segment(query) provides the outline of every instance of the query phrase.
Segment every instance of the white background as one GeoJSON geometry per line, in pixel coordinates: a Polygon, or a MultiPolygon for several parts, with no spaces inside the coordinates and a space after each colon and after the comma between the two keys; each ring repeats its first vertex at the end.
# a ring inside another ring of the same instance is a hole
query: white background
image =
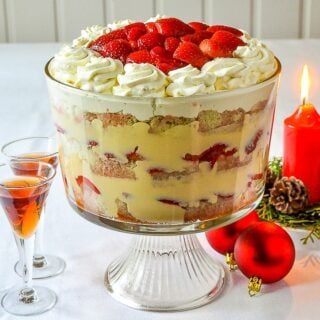
{"type": "Polygon", "coordinates": [[[259,38],[269,39],[274,38],[320,38],[320,0],[314,0],[0,0],[0,42],[40,42],[69,41],[78,36],[81,29],[94,24],[105,24],[118,19],[131,18],[137,20],[145,20],[157,13],[175,16],[189,21],[194,20],[202,20],[208,23],[233,25],[248,31],[253,35],[259,38]]]}

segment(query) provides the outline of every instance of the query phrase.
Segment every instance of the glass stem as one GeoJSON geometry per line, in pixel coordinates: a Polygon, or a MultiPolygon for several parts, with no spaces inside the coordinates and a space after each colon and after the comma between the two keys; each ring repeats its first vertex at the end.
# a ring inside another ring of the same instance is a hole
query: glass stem
{"type": "Polygon", "coordinates": [[[22,273],[23,287],[19,294],[19,300],[24,303],[31,303],[37,300],[37,296],[35,291],[32,286],[33,255],[34,249],[34,234],[32,236],[26,239],[19,238],[19,244],[21,248],[21,254],[22,262],[21,260],[22,269],[22,273]]]}
{"type": "Polygon", "coordinates": [[[40,218],[39,224],[37,230],[35,234],[35,244],[33,260],[33,267],[37,268],[41,268],[45,266],[47,263],[45,256],[42,255],[43,249],[42,241],[43,235],[43,228],[45,212],[46,208],[45,203],[42,210],[44,210],[43,211],[40,218]]]}

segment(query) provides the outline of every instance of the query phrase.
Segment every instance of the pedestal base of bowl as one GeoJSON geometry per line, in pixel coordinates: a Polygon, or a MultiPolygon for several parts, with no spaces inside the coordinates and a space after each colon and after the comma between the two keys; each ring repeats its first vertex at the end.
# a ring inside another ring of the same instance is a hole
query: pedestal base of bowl
{"type": "Polygon", "coordinates": [[[141,236],[134,236],[127,251],[109,265],[105,275],[105,284],[109,293],[116,299],[127,306],[148,311],[180,311],[196,308],[212,302],[221,292],[226,281],[224,268],[210,257],[202,247],[196,235],[162,236],[141,236]]]}

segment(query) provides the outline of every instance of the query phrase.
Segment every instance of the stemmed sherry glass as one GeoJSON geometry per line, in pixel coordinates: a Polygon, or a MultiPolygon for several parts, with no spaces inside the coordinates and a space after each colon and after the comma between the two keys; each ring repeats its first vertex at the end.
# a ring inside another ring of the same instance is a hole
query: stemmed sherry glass
{"type": "MultiPolygon", "coordinates": [[[[1,150],[4,155],[9,161],[22,160],[42,161],[51,164],[56,169],[58,162],[58,156],[56,140],[54,137],[28,137],[9,142],[3,146],[1,150]]],[[[44,218],[43,216],[39,223],[35,236],[35,247],[33,261],[33,278],[38,279],[47,278],[61,274],[64,270],[66,265],[63,259],[54,255],[45,254],[43,250],[43,228],[44,218]]],[[[20,276],[22,273],[22,266],[18,261],[15,266],[15,270],[20,276]]],[[[44,204],[44,211],[45,209],[45,202],[44,204]]]]}
{"type": "Polygon", "coordinates": [[[34,236],[39,223],[44,203],[55,175],[55,168],[48,163],[36,161],[17,161],[13,160],[8,164],[0,165],[0,203],[7,217],[18,242],[19,246],[22,269],[22,284],[14,287],[7,292],[3,297],[1,301],[1,305],[7,312],[17,315],[30,315],[39,314],[49,310],[54,306],[57,300],[56,294],[51,290],[45,287],[32,285],[32,260],[34,248],[34,236]]]}

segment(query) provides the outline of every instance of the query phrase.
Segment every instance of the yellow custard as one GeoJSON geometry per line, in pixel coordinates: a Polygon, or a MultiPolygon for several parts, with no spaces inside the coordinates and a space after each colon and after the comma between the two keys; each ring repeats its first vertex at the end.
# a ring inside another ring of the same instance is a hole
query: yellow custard
{"type": "MultiPolygon", "coordinates": [[[[172,99],[172,106],[174,116],[170,116],[175,125],[170,124],[164,128],[159,127],[152,128],[151,123],[157,116],[150,116],[148,120],[139,120],[134,113],[129,113],[130,103],[124,103],[122,111],[112,100],[108,105],[108,97],[100,101],[91,99],[90,95],[83,94],[74,98],[67,89],[60,92],[57,87],[52,86],[54,119],[60,132],[62,167],[68,186],[68,197],[82,209],[101,216],[134,222],[155,223],[182,223],[197,220],[212,219],[232,213],[250,204],[260,196],[263,190],[274,105],[274,101],[268,98],[275,89],[275,81],[256,90],[250,90],[226,99],[214,99],[210,102],[206,96],[202,104],[200,97],[197,106],[199,110],[196,117],[192,118],[183,117],[183,109],[180,101],[178,114],[172,99]],[[187,155],[198,156],[210,149],[225,145],[225,152],[232,151],[230,156],[220,154],[212,165],[210,161],[186,160],[187,155]],[[226,111],[230,112],[229,123],[223,123],[215,128],[206,128],[201,119],[201,114],[209,111],[209,117],[222,119],[226,111]],[[129,120],[113,123],[108,119],[114,119],[114,115],[119,113],[129,120]],[[127,157],[135,151],[141,158],[131,163],[127,157]],[[79,177],[89,180],[88,186],[79,183],[79,177]],[[236,107],[242,105],[245,98],[249,103],[244,109],[236,107]],[[97,112],[99,103],[103,112],[97,112]],[[227,100],[230,108],[225,106],[227,100]],[[80,106],[75,110],[72,106],[80,106]]],[[[170,105],[159,104],[159,108],[155,107],[154,114],[170,111],[170,105]]],[[[185,101],[186,116],[190,114],[195,105],[194,101],[185,101]]]]}

